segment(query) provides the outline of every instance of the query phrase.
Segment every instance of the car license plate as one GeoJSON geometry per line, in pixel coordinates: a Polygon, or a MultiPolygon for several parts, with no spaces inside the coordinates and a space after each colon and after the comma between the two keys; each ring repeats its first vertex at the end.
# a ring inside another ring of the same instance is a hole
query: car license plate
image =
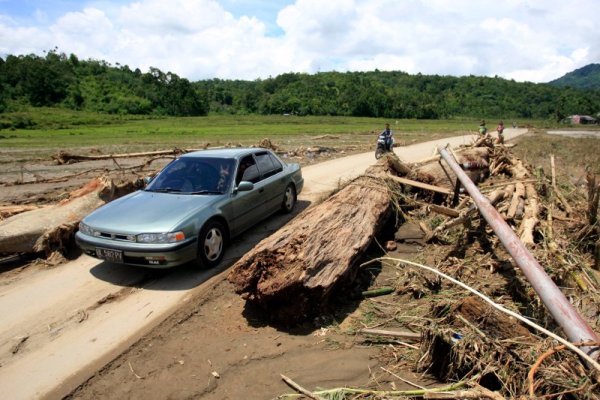
{"type": "Polygon", "coordinates": [[[101,248],[96,248],[96,256],[101,259],[111,262],[118,263],[123,263],[123,253],[121,250],[117,250],[101,248]]]}

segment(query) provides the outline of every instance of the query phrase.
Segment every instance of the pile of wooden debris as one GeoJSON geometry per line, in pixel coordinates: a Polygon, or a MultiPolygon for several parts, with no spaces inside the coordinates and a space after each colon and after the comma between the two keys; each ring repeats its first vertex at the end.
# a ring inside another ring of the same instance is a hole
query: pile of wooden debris
{"type": "MultiPolygon", "coordinates": [[[[386,297],[368,297],[358,308],[376,319],[368,324],[362,323],[366,343],[380,344],[386,373],[374,378],[374,390],[344,388],[314,392],[315,396],[349,396],[361,394],[362,398],[383,398],[408,394],[382,388],[384,381],[393,384],[395,374],[408,367],[450,384],[448,398],[495,398],[544,395],[550,398],[595,398],[600,395],[598,370],[542,332],[547,331],[556,337],[563,334],[520,270],[462,189],[454,174],[438,156],[418,165],[408,165],[389,155],[362,176],[349,183],[323,202],[306,210],[282,229],[260,243],[234,266],[228,278],[244,298],[266,310],[276,323],[293,324],[332,312],[331,303],[365,274],[370,286],[383,289],[363,292],[366,297],[383,293],[386,297]],[[419,240],[420,251],[411,255],[412,260],[436,267],[428,269],[407,263],[401,246],[408,237],[419,240]],[[375,238],[386,243],[387,255],[366,263],[363,254],[375,238]],[[390,220],[405,227],[410,223],[421,233],[417,235],[396,234],[394,241],[385,235],[390,220]],[[496,307],[440,276],[439,271],[488,299],[496,307]],[[542,330],[535,329],[502,310],[535,322],[542,330]],[[415,333],[420,339],[420,346],[407,344],[406,340],[415,340],[415,333]]],[[[508,147],[483,140],[474,147],[455,150],[455,157],[516,233],[594,331],[600,328],[600,278],[593,254],[600,232],[597,223],[598,183],[589,176],[589,203],[570,204],[552,179],[513,156],[508,147]],[[584,218],[577,217],[580,208],[585,208],[584,218]]],[[[437,398],[439,390],[420,390],[412,396],[437,398]]],[[[599,343],[584,343],[596,347],[599,343]]]]}
{"type": "MultiPolygon", "coordinates": [[[[480,298],[429,270],[399,261],[403,255],[389,253],[383,268],[392,268],[397,275],[380,284],[394,287],[395,299],[370,299],[366,305],[379,315],[377,327],[388,331],[408,330],[421,333],[420,348],[407,350],[409,354],[399,358],[401,344],[388,337],[386,346],[382,347],[383,359],[389,371],[399,371],[408,367],[434,376],[444,382],[460,382],[467,386],[478,387],[482,386],[503,397],[554,398],[598,398],[600,394],[598,370],[559,343],[511,316],[504,314],[480,298]]],[[[569,203],[556,184],[554,170],[549,178],[541,170],[535,170],[511,155],[509,148],[487,144],[489,151],[489,176],[480,188],[567,297],[594,332],[600,332],[600,275],[596,253],[600,234],[597,221],[599,187],[595,177],[588,174],[588,202],[569,203]]],[[[406,220],[422,228],[424,239],[429,241],[425,251],[413,258],[461,282],[505,309],[521,315],[553,333],[562,336],[562,330],[549,314],[529,283],[469,198],[464,197],[453,207],[442,208],[407,202],[404,212],[406,220]]],[[[490,393],[476,397],[492,398],[490,393]]],[[[595,347],[600,343],[586,343],[595,347]]]]}

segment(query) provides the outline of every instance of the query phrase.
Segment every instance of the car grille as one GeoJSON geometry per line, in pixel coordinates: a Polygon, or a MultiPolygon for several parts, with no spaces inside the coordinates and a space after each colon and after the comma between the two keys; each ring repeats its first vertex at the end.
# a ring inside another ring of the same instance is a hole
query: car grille
{"type": "Polygon", "coordinates": [[[122,234],[116,233],[103,232],[99,232],[98,238],[99,237],[101,237],[106,239],[122,241],[133,242],[137,241],[135,235],[122,234]]]}

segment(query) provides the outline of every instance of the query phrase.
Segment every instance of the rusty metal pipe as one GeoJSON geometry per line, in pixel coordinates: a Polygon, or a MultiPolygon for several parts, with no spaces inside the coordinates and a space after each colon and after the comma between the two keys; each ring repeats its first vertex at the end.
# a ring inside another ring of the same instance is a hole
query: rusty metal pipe
{"type": "MultiPolygon", "coordinates": [[[[580,316],[572,305],[505,221],[495,208],[481,192],[460,167],[451,154],[443,147],[439,146],[438,150],[442,158],[447,162],[476,204],[480,212],[499,238],[507,251],[511,255],[550,313],[563,330],[570,341],[574,343],[579,342],[600,342],[599,338],[585,320],[580,316]]],[[[598,358],[599,347],[586,346],[581,349],[594,358],[598,358]]]]}

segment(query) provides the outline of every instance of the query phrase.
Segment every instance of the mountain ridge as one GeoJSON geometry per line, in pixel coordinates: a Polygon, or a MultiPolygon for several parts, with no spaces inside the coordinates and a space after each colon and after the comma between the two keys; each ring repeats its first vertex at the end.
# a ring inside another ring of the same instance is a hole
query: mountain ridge
{"type": "Polygon", "coordinates": [[[557,87],[565,87],[569,86],[573,88],[586,89],[600,89],[600,64],[596,63],[592,63],[570,72],[559,78],[549,82],[547,84],[557,87]]]}

